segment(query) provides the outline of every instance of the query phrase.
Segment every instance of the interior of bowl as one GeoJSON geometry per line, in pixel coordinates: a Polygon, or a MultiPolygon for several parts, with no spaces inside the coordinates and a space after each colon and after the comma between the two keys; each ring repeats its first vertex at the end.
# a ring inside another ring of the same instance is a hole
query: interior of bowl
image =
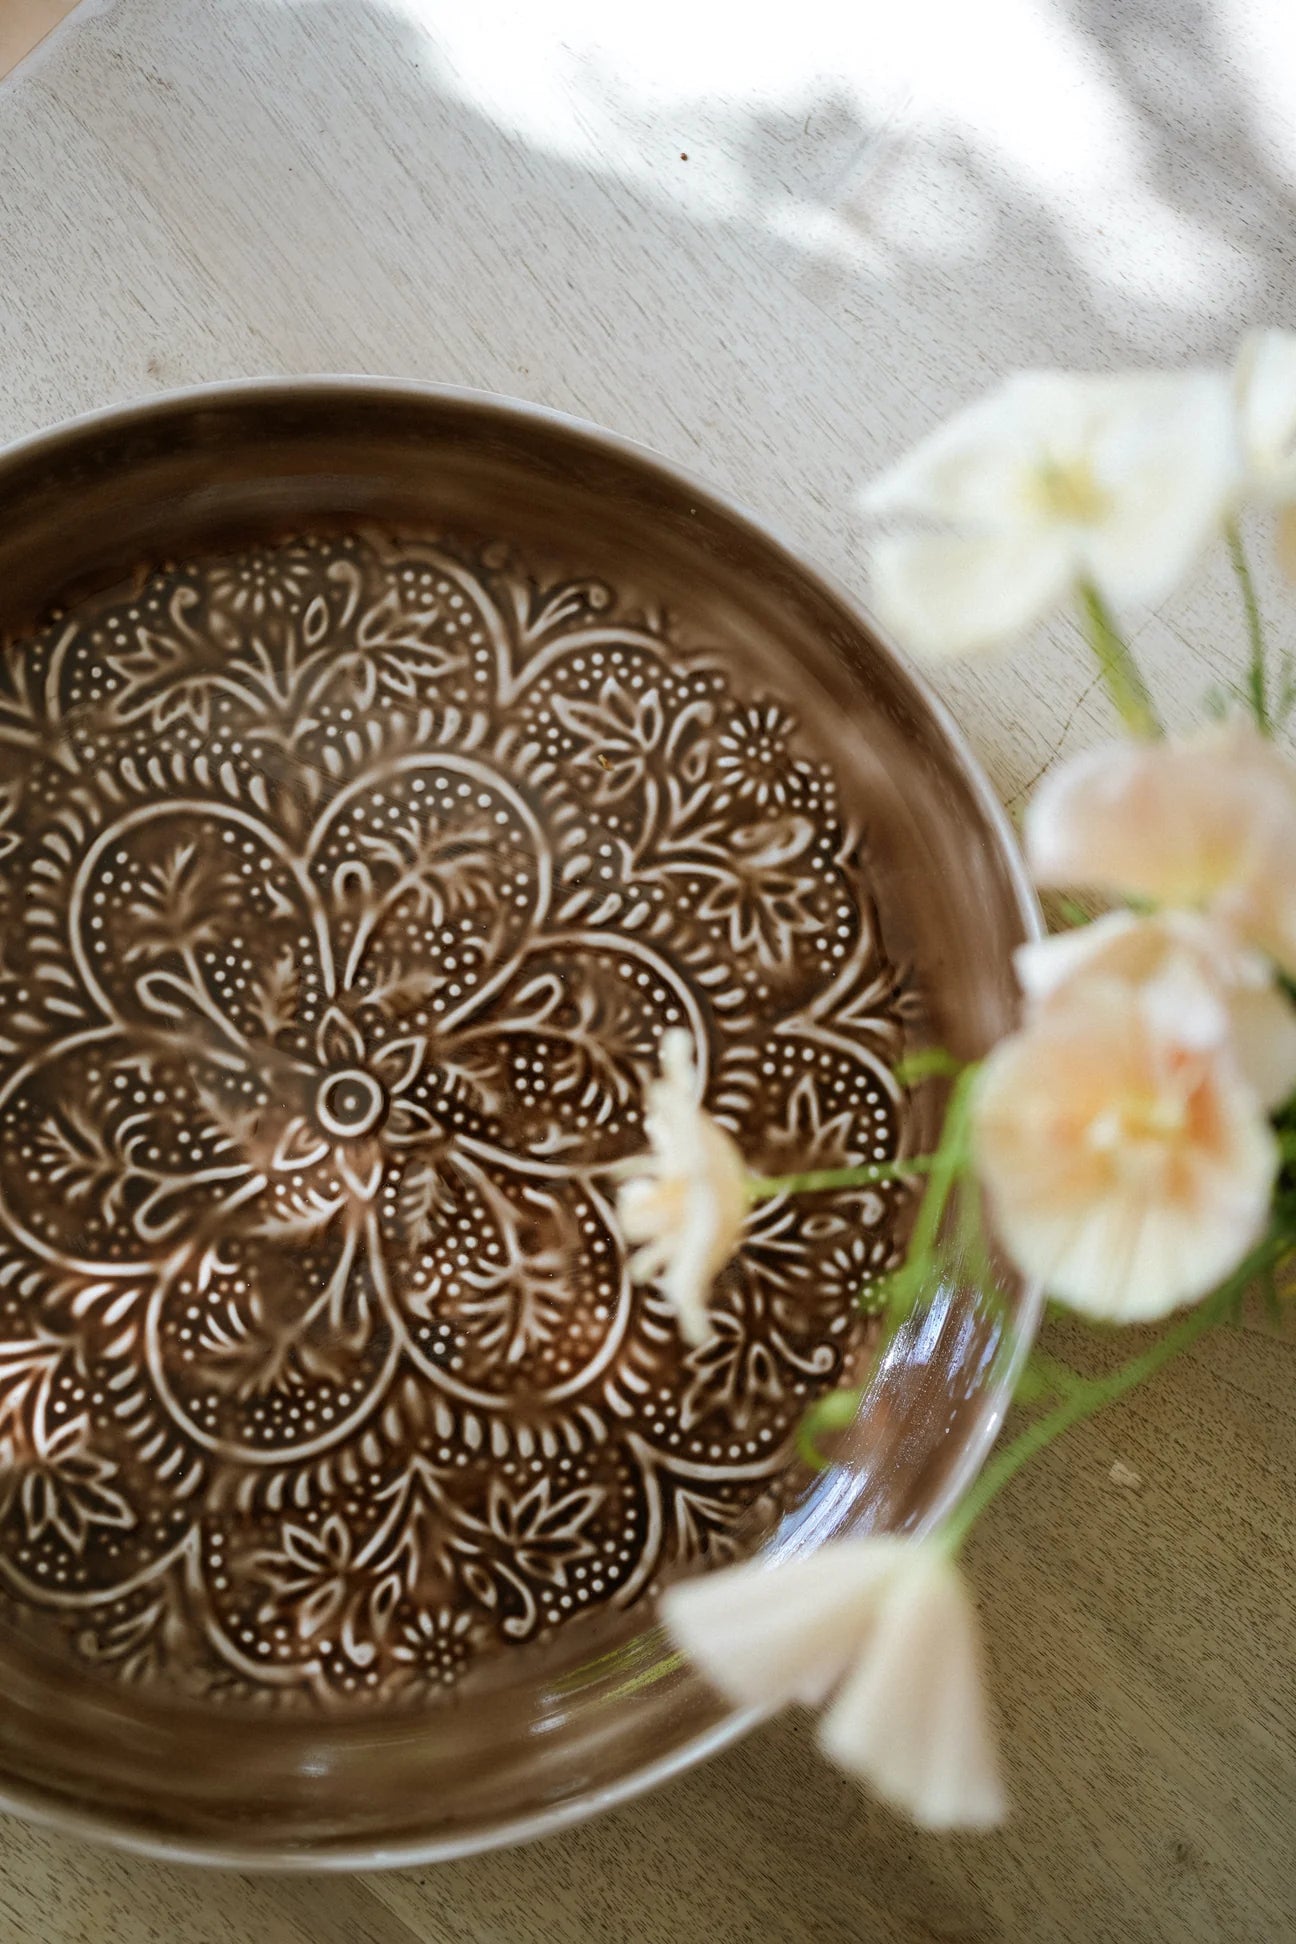
{"type": "MultiPolygon", "coordinates": [[[[904,1032],[970,1058],[992,1043],[1013,1018],[1012,949],[1034,925],[1032,902],[989,789],[939,710],[843,597],[734,507],[642,450],[554,415],[482,396],[377,382],[323,381],[214,388],[99,416],[18,447],[0,461],[0,629],[11,644],[40,631],[58,656],[64,615],[130,615],[131,591],[191,560],[249,559],[247,548],[311,543],[313,566],[343,589],[373,552],[412,583],[434,561],[476,562],[510,598],[534,668],[576,629],[591,654],[621,654],[610,728],[594,752],[601,801],[631,789],[628,751],[658,732],[633,656],[681,642],[700,701],[684,696],[676,722],[704,708],[713,654],[740,662],[752,690],[790,700],[832,767],[865,869],[881,964],[905,969],[904,1032]]],[[[641,1599],[553,1629],[478,1668],[471,1683],[432,1710],[259,1709],[253,1681],[231,1704],[104,1676],[47,1631],[7,1622],[0,1638],[0,1796],[11,1805],[157,1851],[245,1864],[339,1866],[451,1855],[557,1827],[696,1759],[745,1725],[673,1654],[652,1621],[653,1574],[641,1599]]],[[[773,1550],[801,1549],[853,1528],[917,1529],[935,1518],[975,1467],[997,1425],[1006,1381],[996,1331],[961,1289],[943,1288],[871,1372],[860,1417],[832,1470],[751,1511],[749,1530],[773,1550]]],[[[184,785],[170,755],[173,730],[219,772],[210,702],[190,689],[167,712],[156,753],[142,745],[124,785],[122,819],[146,822],[129,795],[150,762],[174,820],[184,785]]],[[[445,789],[487,730],[467,701],[423,715],[409,703],[410,747],[388,769],[421,779],[420,739],[438,742],[445,789]]],[[[358,1054],[332,1068],[314,1097],[316,1118],[363,1136],[369,1107],[358,1054]]],[[[85,928],[84,976],[98,993],[137,947],[127,933],[97,959],[88,889],[70,921],[85,928]]],[[[228,587],[235,627],[254,640],[277,596],[244,567],[228,587]]],[[[11,661],[0,707],[0,766],[22,756],[29,699],[11,661]]],[[[597,922],[598,874],[615,900],[628,863],[612,851],[563,919],[566,940],[597,922]]],[[[475,799],[509,844],[528,826],[525,800],[483,791],[475,799]]],[[[778,784],[746,781],[756,805],[745,828],[772,845],[778,784]]],[[[144,695],[161,647],[136,615],[130,678],[144,695]]],[[[543,790],[546,758],[526,720],[504,739],[543,790]]],[[[900,1145],[929,1137],[938,1099],[907,1100],[900,1145]]],[[[53,1236],[68,1198],[55,1175],[47,1213],[6,1217],[53,1236]]],[[[791,901],[779,913],[828,954],[830,928],[791,901]]],[[[362,647],[380,658],[400,620],[380,604],[362,647]]],[[[635,957],[638,919],[625,916],[624,984],[649,984],[635,957]]],[[[174,974],[154,974],[146,994],[157,1011],[180,1006],[174,974]]],[[[731,763],[750,758],[764,718],[749,710],[731,763]]],[[[61,806],[70,845],[95,851],[73,803],[61,806]]],[[[309,1230],[287,1223],[279,1263],[311,1246],[309,1230]]],[[[148,1205],[158,1235],[175,1219],[163,1184],[148,1205]]],[[[267,670],[267,723],[285,696],[283,666],[267,670]]],[[[832,1057],[833,1019],[821,1004],[809,1027],[832,1057]]],[[[497,686],[503,680],[488,626],[476,650],[497,686]]],[[[489,1404],[477,1401],[473,1439],[492,1437],[489,1404]]],[[[676,810],[688,812],[688,761],[682,758],[676,810]]],[[[265,810],[265,785],[253,786],[248,825],[265,810]]],[[[1031,1298],[1019,1292],[1017,1327],[1030,1331],[1031,1298]]],[[[824,989],[841,997],[841,977],[826,960],[824,989]]],[[[367,735],[364,707],[339,737],[367,735]]],[[[694,878],[677,895],[712,895],[694,878]]]]}

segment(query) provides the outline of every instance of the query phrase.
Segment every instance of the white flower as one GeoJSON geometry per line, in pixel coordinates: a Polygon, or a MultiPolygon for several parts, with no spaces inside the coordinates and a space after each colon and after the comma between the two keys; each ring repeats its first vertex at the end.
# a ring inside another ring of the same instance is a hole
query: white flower
{"type": "Polygon", "coordinates": [[[1082,979],[991,1053],[980,1076],[973,1111],[974,1153],[1000,1239],[1021,1270],[1073,1307],[1096,1317],[1128,1322],[1151,1320],[1203,1296],[1235,1268],[1265,1227],[1278,1160],[1276,1143],[1254,1090],[1243,1079],[1226,1044],[1201,1044],[1201,1015],[1184,1022],[1162,996],[1115,979],[1082,979]]]}
{"type": "Polygon", "coordinates": [[[662,1616],[678,1643],[728,1697],[740,1705],[830,1704],[820,1726],[820,1743],[835,1762],[864,1778],[883,1799],[926,1828],[985,1827],[1001,1821],[1006,1808],[982,1677],[975,1614],[964,1582],[954,1562],[936,1544],[892,1537],[863,1537],[832,1542],[806,1556],[773,1564],[757,1561],[691,1580],[665,1593],[662,1616]]]}
{"type": "Polygon", "coordinates": [[[1236,488],[1237,444],[1227,381],[1217,373],[1191,372],[1108,376],[1039,372],[1019,374],[953,418],[865,492],[863,503],[870,513],[915,515],[948,530],[888,536],[875,542],[872,561],[873,596],[882,620],[916,652],[947,657],[1001,646],[1045,616],[1082,583],[1090,583],[1111,606],[1156,605],[1167,596],[1220,525],[1236,488]]]}
{"type": "Polygon", "coordinates": [[[1241,719],[1193,740],[1113,745],[1086,753],[1060,766],[1036,791],[1025,820],[1026,851],[1037,882],[1045,886],[1081,886],[1107,894],[1208,911],[1243,940],[1263,950],[1289,975],[1296,975],[1296,770],[1253,726],[1241,719]]]}
{"type": "Polygon", "coordinates": [[[1234,379],[1244,492],[1264,504],[1282,506],[1296,500],[1296,332],[1271,329],[1248,333],[1240,348],[1234,379]]]}
{"type": "Polygon", "coordinates": [[[622,1184],[617,1208],[627,1241],[642,1244],[628,1265],[633,1279],[656,1281],[674,1311],[682,1334],[693,1345],[705,1342],[710,1330],[708,1304],[712,1283],[737,1246],[749,1204],[748,1173],[736,1144],[700,1106],[698,1080],[689,1033],[677,1028],[662,1036],[662,1077],[649,1088],[645,1126],[652,1152],[625,1167],[630,1177],[622,1184]]]}
{"type": "Polygon", "coordinates": [[[1267,1109],[1283,1103],[1296,1085],[1296,1009],[1277,985],[1269,962],[1258,952],[1244,946],[1214,920],[1190,911],[1170,911],[1144,919],[1124,910],[1059,935],[1031,942],[1018,950],[1015,960],[1020,985],[1034,1008],[1067,1001],[1079,980],[1106,979],[1140,990],[1145,1006],[1160,1014],[1164,1027],[1200,1050],[1231,1045],[1241,1073],[1267,1109]]]}

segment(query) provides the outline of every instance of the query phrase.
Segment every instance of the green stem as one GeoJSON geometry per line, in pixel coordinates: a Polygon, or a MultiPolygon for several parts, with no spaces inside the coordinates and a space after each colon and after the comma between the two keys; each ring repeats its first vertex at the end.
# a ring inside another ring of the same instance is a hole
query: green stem
{"type": "Polygon", "coordinates": [[[1144,680],[1130,649],[1117,629],[1101,596],[1091,583],[1083,583],[1079,591],[1089,639],[1108,693],[1122,719],[1133,734],[1143,739],[1154,739],[1162,734],[1161,725],[1144,680]]]}
{"type": "Polygon", "coordinates": [[[930,1181],[917,1217],[909,1248],[909,1260],[926,1264],[934,1249],[954,1186],[967,1160],[968,1123],[970,1118],[973,1088],[979,1071],[978,1067],[968,1067],[954,1084],[949,1097],[940,1144],[930,1160],[930,1181]]]}
{"type": "Polygon", "coordinates": [[[1269,1234],[1226,1281],[1146,1351],[1103,1379],[1087,1379],[1065,1371],[1065,1367],[1048,1360],[1050,1376],[1067,1388],[1059,1403],[994,1455],[955,1512],[941,1529],[940,1541],[951,1553],[958,1550],[974,1523],[1003,1486],[1055,1438],[1132,1390],[1187,1348],[1230,1311],[1231,1306],[1253,1281],[1271,1271],[1291,1247],[1292,1238],[1285,1230],[1269,1234]]]}
{"type": "Polygon", "coordinates": [[[1272,719],[1270,714],[1265,637],[1254,582],[1237,523],[1230,521],[1224,532],[1232,566],[1240,586],[1245,614],[1250,658],[1247,683],[1248,699],[1258,726],[1264,734],[1272,734],[1272,719]]]}
{"type": "Polygon", "coordinates": [[[786,1194],[823,1192],[921,1177],[931,1173],[936,1156],[922,1156],[907,1159],[779,1176],[752,1176],[748,1183],[748,1193],[753,1202],[786,1194]]]}

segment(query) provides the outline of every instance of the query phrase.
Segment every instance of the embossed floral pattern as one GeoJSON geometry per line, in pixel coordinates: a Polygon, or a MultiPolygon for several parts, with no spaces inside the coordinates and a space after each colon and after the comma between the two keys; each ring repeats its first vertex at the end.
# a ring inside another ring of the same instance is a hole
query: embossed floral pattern
{"type": "Polygon", "coordinates": [[[780,701],[744,691],[717,652],[691,653],[626,615],[600,583],[538,587],[494,549],[479,562],[422,542],[362,537],[298,541],[160,573],[133,592],[99,599],[9,651],[0,683],[0,896],[9,915],[0,962],[0,1577],[9,1611],[57,1621],[73,1650],[125,1678],[170,1681],[213,1698],[327,1704],[439,1693],[494,1642],[523,1642],[603,1601],[630,1602],[675,1560],[728,1550],[751,1507],[774,1505],[796,1416],[861,1344],[855,1296],[892,1259],[893,1190],[764,1207],[720,1286],[716,1342],[687,1353],[659,1296],[629,1285],[608,1172],[642,1147],[642,1101],[667,1027],[686,1026],[702,1050],[708,1107],[757,1160],[785,1150],[834,1164],[892,1153],[900,1133],[888,1071],[902,1012],[833,781],[780,701]]]}

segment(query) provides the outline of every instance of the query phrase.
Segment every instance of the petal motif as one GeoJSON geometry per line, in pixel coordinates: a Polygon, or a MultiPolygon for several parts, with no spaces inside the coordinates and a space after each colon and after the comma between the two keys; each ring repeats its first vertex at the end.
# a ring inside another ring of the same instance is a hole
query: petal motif
{"type": "Polygon", "coordinates": [[[78,874],[68,917],[74,959],[88,989],[111,1019],[153,1030],[166,1030],[213,1057],[238,1058],[249,1048],[272,1046],[292,1055],[306,1051],[322,1005],[329,953],[311,891],[279,839],[251,813],[220,805],[162,801],[141,806],[121,818],[94,841],[78,874]]]}
{"type": "Polygon", "coordinates": [[[256,1131],[267,1096],[264,1086],[250,1081],[232,1089],[225,1068],[194,1053],[137,1047],[127,1035],[110,1031],[83,1035],[21,1071],[7,1089],[0,1114],[0,1199],[6,1224],[45,1257],[108,1273],[150,1268],[161,1245],[172,1246],[244,1200],[265,1162],[256,1131]]]}

